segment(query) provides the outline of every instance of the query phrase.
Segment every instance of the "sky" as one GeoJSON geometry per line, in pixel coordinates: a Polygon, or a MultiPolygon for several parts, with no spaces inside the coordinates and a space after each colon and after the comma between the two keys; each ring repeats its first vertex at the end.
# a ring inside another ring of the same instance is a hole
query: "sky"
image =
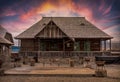
{"type": "Polygon", "coordinates": [[[7,30],[13,34],[13,37],[17,36],[19,34],[31,26],[39,21],[43,17],[49,16],[52,17],[84,17],[89,21],[102,30],[111,36],[114,37],[113,41],[120,41],[120,4],[120,0],[0,0],[0,25],[7,29],[7,30]]]}

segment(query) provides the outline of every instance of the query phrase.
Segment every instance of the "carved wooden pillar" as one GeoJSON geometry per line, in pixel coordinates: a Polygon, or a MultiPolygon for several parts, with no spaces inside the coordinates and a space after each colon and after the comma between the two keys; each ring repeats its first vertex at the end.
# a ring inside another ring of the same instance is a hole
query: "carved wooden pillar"
{"type": "Polygon", "coordinates": [[[109,41],[110,52],[111,50],[111,39],[109,40],[110,42],[109,41]]]}
{"type": "Polygon", "coordinates": [[[102,44],[102,40],[100,40],[100,50],[101,52],[103,48],[102,44]]]}
{"type": "Polygon", "coordinates": [[[65,42],[63,38],[63,51],[65,51],[65,42]]]}
{"type": "Polygon", "coordinates": [[[106,40],[104,40],[104,51],[106,51],[106,40]]]}

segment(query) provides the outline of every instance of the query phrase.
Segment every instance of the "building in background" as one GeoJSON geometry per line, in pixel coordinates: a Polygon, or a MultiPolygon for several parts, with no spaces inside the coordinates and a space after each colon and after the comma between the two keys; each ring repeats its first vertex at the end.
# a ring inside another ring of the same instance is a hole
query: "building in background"
{"type": "Polygon", "coordinates": [[[7,67],[10,61],[11,52],[11,48],[10,48],[12,44],[13,46],[13,41],[12,34],[10,33],[5,29],[1,26],[0,27],[0,62],[1,62],[4,64],[1,66],[6,68],[6,65],[7,67]]]}

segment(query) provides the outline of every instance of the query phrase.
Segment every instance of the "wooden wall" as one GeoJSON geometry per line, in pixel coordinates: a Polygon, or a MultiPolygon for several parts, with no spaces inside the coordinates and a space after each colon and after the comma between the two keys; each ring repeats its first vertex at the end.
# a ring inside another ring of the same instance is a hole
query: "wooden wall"
{"type": "Polygon", "coordinates": [[[77,39],[76,42],[80,42],[79,47],[80,45],[80,51],[85,51],[85,43],[88,42],[89,42],[90,46],[88,47],[90,47],[90,51],[100,51],[101,46],[100,41],[100,39],[77,39]]]}
{"type": "Polygon", "coordinates": [[[74,49],[74,42],[69,39],[65,39],[64,41],[65,51],[73,51],[74,49]]]}
{"type": "Polygon", "coordinates": [[[43,51],[63,51],[63,40],[61,39],[41,39],[40,42],[40,50],[43,51]]]}
{"type": "Polygon", "coordinates": [[[2,55],[2,50],[3,52],[2,46],[0,43],[0,55],[2,55]]]}
{"type": "Polygon", "coordinates": [[[22,39],[21,42],[21,51],[34,51],[34,39],[22,39]]]}
{"type": "Polygon", "coordinates": [[[91,47],[90,45],[91,51],[100,51],[101,43],[100,45],[100,40],[92,40],[90,41],[91,47]]]}
{"type": "MultiPolygon", "coordinates": [[[[62,50],[65,51],[75,51],[73,50],[77,51],[74,49],[75,44],[74,46],[75,42],[71,41],[68,39],[63,40],[61,39],[40,39],[42,40],[38,39],[40,40],[36,39],[22,39],[21,42],[21,50],[24,51],[36,51],[40,50],[41,46],[39,45],[43,45],[44,42],[44,47],[46,44],[46,49],[44,49],[50,51],[50,46],[51,48],[53,45],[51,44],[53,44],[57,45],[59,49],[56,50],[59,51],[57,50],[62,51],[62,50]],[[48,47],[49,49],[47,49],[48,47]]],[[[100,51],[101,47],[100,40],[98,39],[93,39],[87,40],[81,39],[83,40],[79,39],[81,40],[77,40],[75,41],[80,43],[78,44],[77,45],[77,49],[79,45],[79,49],[76,50],[78,51],[87,51],[85,50],[92,51],[100,51]],[[86,42],[89,42],[89,47],[88,45],[89,49],[85,49],[85,46],[86,42]]]]}

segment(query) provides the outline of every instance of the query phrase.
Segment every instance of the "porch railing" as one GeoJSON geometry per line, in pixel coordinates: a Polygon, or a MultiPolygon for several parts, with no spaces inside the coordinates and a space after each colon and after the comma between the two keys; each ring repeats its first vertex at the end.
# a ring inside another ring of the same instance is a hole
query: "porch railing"
{"type": "Polygon", "coordinates": [[[23,51],[19,52],[20,56],[32,56],[45,57],[70,57],[77,56],[81,57],[86,56],[97,56],[106,55],[110,55],[110,52],[108,51],[23,51]]]}

